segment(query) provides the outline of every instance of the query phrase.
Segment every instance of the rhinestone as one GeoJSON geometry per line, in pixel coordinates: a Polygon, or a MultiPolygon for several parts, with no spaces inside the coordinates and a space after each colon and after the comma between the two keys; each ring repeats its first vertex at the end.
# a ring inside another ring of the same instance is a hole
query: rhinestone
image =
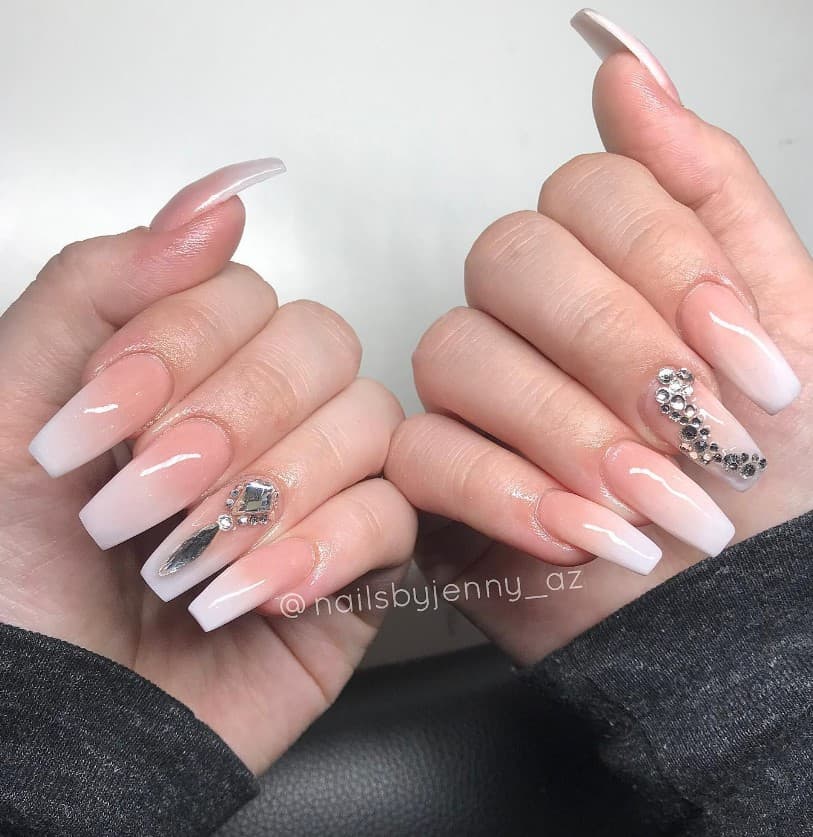
{"type": "Polygon", "coordinates": [[[688,454],[691,459],[696,460],[698,459],[698,454],[696,451],[692,450],[688,454]]]}
{"type": "Polygon", "coordinates": [[[718,453],[717,452],[714,456],[714,461],[718,463],[722,461],[722,454],[718,453]]]}
{"type": "Polygon", "coordinates": [[[269,482],[262,480],[252,480],[246,484],[243,489],[239,509],[242,512],[246,512],[254,514],[268,511],[271,507],[272,500],[275,493],[274,486],[269,482]]]}
{"type": "Polygon", "coordinates": [[[722,457],[722,461],[724,466],[727,470],[738,470],[740,460],[738,455],[733,453],[729,453],[722,457]]]}
{"type": "Polygon", "coordinates": [[[709,449],[714,452],[717,452],[719,449],[719,445],[715,442],[711,442],[709,445],[709,449]]]}
{"type": "Polygon", "coordinates": [[[668,389],[673,393],[677,393],[683,391],[683,385],[681,381],[675,378],[670,381],[668,385],[668,389]]]}
{"type": "Polygon", "coordinates": [[[699,433],[703,436],[708,437],[710,433],[710,429],[707,427],[701,427],[699,431],[699,433]]]}
{"type": "Polygon", "coordinates": [[[240,491],[240,486],[237,486],[230,492],[232,497],[237,497],[240,491]]]}
{"type": "Polygon", "coordinates": [[[739,458],[741,463],[745,463],[749,461],[749,455],[746,453],[741,453],[739,458]]]}
{"type": "Polygon", "coordinates": [[[765,469],[767,465],[767,461],[765,458],[761,458],[758,463],[759,468],[761,469],[765,469]]]}
{"type": "Polygon", "coordinates": [[[697,435],[697,428],[691,425],[688,425],[682,428],[681,433],[682,438],[688,440],[693,440],[697,435]]]}
{"type": "Polygon", "coordinates": [[[234,503],[235,502],[234,498],[230,497],[226,499],[225,504],[227,507],[231,507],[234,503]]]}
{"type": "Polygon", "coordinates": [[[686,407],[686,402],[684,398],[680,395],[673,395],[670,401],[670,404],[673,410],[677,411],[681,411],[686,407]]]}
{"type": "Polygon", "coordinates": [[[663,404],[660,409],[662,413],[667,414],[670,412],[670,408],[668,404],[663,404]]]}
{"type": "Polygon", "coordinates": [[[218,516],[217,521],[218,528],[222,531],[227,531],[233,528],[234,524],[233,519],[228,515],[225,514],[218,516]]]}
{"type": "Polygon", "coordinates": [[[680,443],[680,449],[686,452],[692,450],[692,445],[689,441],[684,441],[680,443]]]}
{"type": "Polygon", "coordinates": [[[678,412],[674,411],[670,413],[670,419],[677,422],[681,420],[681,414],[678,412]]]}
{"type": "Polygon", "coordinates": [[[682,368],[677,371],[677,377],[686,383],[691,383],[693,380],[693,376],[691,372],[686,368],[682,368]]]}
{"type": "Polygon", "coordinates": [[[712,453],[708,452],[710,451],[705,451],[702,456],[702,461],[707,464],[708,463],[712,461],[713,457],[712,453]]]}
{"type": "Polygon", "coordinates": [[[683,394],[687,398],[691,397],[695,391],[691,385],[685,385],[682,390],[683,394]]]}
{"type": "Polygon", "coordinates": [[[700,428],[702,424],[702,422],[699,417],[694,417],[691,421],[691,425],[695,427],[696,428],[700,428]]]}
{"type": "Polygon", "coordinates": [[[751,457],[751,461],[758,462],[761,456],[757,453],[753,453],[751,457]]]}
{"type": "Polygon", "coordinates": [[[756,471],[756,467],[751,463],[749,462],[740,469],[740,473],[742,477],[747,479],[755,475],[756,471]]]}
{"type": "Polygon", "coordinates": [[[704,437],[700,437],[695,440],[694,445],[694,449],[701,452],[706,449],[707,443],[704,437]]]}
{"type": "Polygon", "coordinates": [[[666,384],[670,382],[674,376],[675,372],[673,368],[668,367],[664,367],[659,370],[658,375],[658,380],[662,383],[666,384]]]}
{"type": "Polygon", "coordinates": [[[242,515],[238,518],[237,523],[240,525],[247,525],[249,522],[249,517],[246,515],[242,515]]]}
{"type": "Polygon", "coordinates": [[[691,418],[695,416],[697,412],[696,406],[692,404],[688,404],[684,410],[684,414],[689,418],[691,418]]]}
{"type": "Polygon", "coordinates": [[[658,403],[664,404],[668,401],[670,397],[670,393],[668,389],[663,388],[659,388],[656,392],[655,397],[658,403]]]}
{"type": "Polygon", "coordinates": [[[680,417],[679,422],[680,424],[685,425],[689,423],[689,418],[687,418],[684,413],[684,415],[680,417]]]}

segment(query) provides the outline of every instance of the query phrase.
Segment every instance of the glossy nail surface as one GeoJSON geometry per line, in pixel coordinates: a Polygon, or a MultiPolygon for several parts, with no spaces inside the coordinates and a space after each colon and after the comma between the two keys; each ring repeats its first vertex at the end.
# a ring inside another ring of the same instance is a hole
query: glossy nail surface
{"type": "Polygon", "coordinates": [[[155,217],[151,224],[151,229],[158,231],[169,231],[184,225],[196,217],[253,185],[285,172],[286,168],[283,162],[276,158],[264,158],[230,165],[220,169],[187,186],[175,195],[155,217]]]}
{"type": "Polygon", "coordinates": [[[205,631],[213,630],[256,608],[273,598],[289,591],[303,582],[314,566],[314,552],[311,544],[303,539],[288,538],[269,545],[258,548],[225,570],[190,604],[189,611],[205,631]]]}
{"type": "Polygon", "coordinates": [[[703,282],[690,291],[678,309],[677,323],[683,337],[703,358],[730,380],[749,398],[772,415],[787,406],[800,394],[801,386],[799,380],[777,347],[760,324],[738,299],[732,291],[716,282],[703,282]]]}
{"type": "Polygon", "coordinates": [[[231,458],[230,444],[224,431],[214,423],[203,419],[188,419],[167,430],[146,448],[96,494],[80,512],[80,520],[101,549],[108,549],[148,529],[188,506],[202,494],[225,470],[231,458]]]}
{"type": "Polygon", "coordinates": [[[677,538],[701,550],[708,555],[716,555],[729,543],[734,534],[734,526],[708,494],[667,458],[636,442],[624,441],[608,449],[603,464],[603,474],[609,491],[625,503],[677,538]]]}
{"type": "Polygon", "coordinates": [[[259,525],[253,525],[245,514],[245,510],[230,504],[232,491],[228,488],[207,498],[184,519],[157,548],[144,564],[141,575],[150,588],[164,601],[168,601],[185,592],[232,562],[245,553],[273,527],[280,514],[279,491],[273,488],[274,498],[265,515],[268,519],[259,525]],[[189,540],[227,516],[227,526],[221,526],[219,531],[213,531],[210,542],[205,546],[199,556],[175,572],[166,573],[166,564],[189,540]],[[245,526],[238,523],[245,516],[245,526]]]}
{"type": "Polygon", "coordinates": [[[171,394],[173,385],[171,375],[160,359],[150,354],[133,354],[120,359],[105,369],[84,387],[48,421],[29,445],[29,451],[36,461],[53,477],[58,477],[94,459],[134,433],[150,421],[166,403],[171,394]]]}
{"type": "Polygon", "coordinates": [[[671,98],[680,103],[678,91],[664,68],[651,51],[636,37],[594,10],[590,9],[582,9],[571,19],[571,25],[584,39],[602,61],[612,54],[623,51],[629,52],[639,60],[661,87],[671,98]]]}
{"type": "Polygon", "coordinates": [[[544,494],[537,509],[537,518],[540,525],[558,540],[572,545],[640,574],[649,574],[661,558],[661,549],[639,530],[608,509],[578,496],[561,490],[551,490],[544,494]]]}
{"type": "Polygon", "coordinates": [[[642,414],[645,422],[663,440],[676,447],[683,455],[705,468],[708,473],[725,481],[736,490],[744,491],[756,484],[768,464],[754,441],[745,429],[706,386],[694,380],[690,370],[664,366],[653,382],[642,404],[642,414]]]}

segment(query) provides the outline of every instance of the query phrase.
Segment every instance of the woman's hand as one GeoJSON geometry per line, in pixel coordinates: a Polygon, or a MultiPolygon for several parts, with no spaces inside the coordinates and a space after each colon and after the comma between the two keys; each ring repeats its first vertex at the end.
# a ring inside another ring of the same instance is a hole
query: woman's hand
{"type": "Polygon", "coordinates": [[[438,583],[475,581],[481,594],[457,599],[466,614],[522,663],[535,661],[660,582],[704,557],[813,507],[813,421],[810,389],[799,391],[813,376],[813,264],[777,201],[738,142],[681,106],[663,71],[637,42],[627,40],[640,62],[587,15],[575,21],[608,58],[598,73],[593,97],[597,122],[608,153],[576,157],[544,182],[536,212],[520,212],[498,220],[481,235],[468,256],[464,273],[469,307],[451,310],[428,330],[414,354],[415,380],[428,414],[411,418],[397,430],[385,473],[417,507],[460,523],[435,528],[419,540],[423,570],[438,583]],[[518,601],[487,594],[486,580],[520,580],[523,597],[518,601]],[[588,561],[592,555],[605,557],[568,576],[551,572],[588,561]]]}
{"type": "Polygon", "coordinates": [[[185,189],[145,228],[71,245],[51,261],[0,322],[0,351],[5,400],[0,412],[2,519],[0,621],[65,639],[131,667],[188,705],[257,773],[269,765],[338,694],[375,633],[381,613],[314,613],[285,619],[373,570],[378,578],[397,577],[412,551],[415,513],[394,486],[379,478],[393,430],[403,417],[397,401],[381,384],[356,378],[361,352],[355,333],[338,315],[317,303],[300,301],[278,307],[275,292],[252,270],[228,261],[242,234],[244,209],[235,192],[282,169],[276,160],[226,168],[185,189]],[[204,633],[187,611],[188,590],[228,564],[232,564],[195,598],[190,610],[208,633],[204,633]],[[133,460],[118,471],[115,454],[129,455],[124,440],[131,439],[133,460]],[[163,522],[185,509],[190,513],[174,530],[163,522]]]}

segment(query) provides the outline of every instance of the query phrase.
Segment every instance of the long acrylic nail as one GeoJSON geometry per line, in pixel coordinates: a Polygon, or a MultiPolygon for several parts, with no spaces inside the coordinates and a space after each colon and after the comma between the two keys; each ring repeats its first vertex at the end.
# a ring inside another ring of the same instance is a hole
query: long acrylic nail
{"type": "Polygon", "coordinates": [[[187,186],[177,193],[155,217],[150,226],[153,231],[169,231],[187,224],[195,217],[207,211],[253,185],[285,172],[285,164],[277,158],[265,158],[230,165],[220,169],[187,186]]]}
{"type": "Polygon", "coordinates": [[[767,465],[767,461],[749,434],[734,416],[726,409],[706,386],[695,380],[690,370],[666,366],[660,369],[644,397],[641,412],[648,427],[666,442],[676,447],[687,457],[739,491],[745,491],[755,484],[767,465]]]}
{"type": "Polygon", "coordinates": [[[88,462],[107,451],[145,425],[165,405],[174,387],[171,374],[161,360],[154,355],[138,353],[123,357],[106,368],[76,394],[51,418],[30,443],[29,452],[52,477],[58,477],[88,462]]]}
{"type": "Polygon", "coordinates": [[[197,596],[189,606],[189,611],[205,631],[211,631],[254,609],[275,597],[290,591],[304,581],[313,568],[315,560],[313,546],[303,539],[289,538],[258,548],[228,568],[197,596]]]}
{"type": "Polygon", "coordinates": [[[571,25],[584,39],[602,61],[612,54],[619,52],[629,52],[640,61],[660,86],[674,101],[681,103],[678,91],[664,68],[651,51],[637,38],[593,9],[582,9],[571,20],[571,25]]]}
{"type": "Polygon", "coordinates": [[[786,407],[797,397],[801,390],[800,382],[775,344],[752,314],[748,311],[731,290],[716,282],[709,281],[699,284],[690,291],[680,305],[677,314],[677,324],[684,338],[703,358],[730,380],[749,398],[769,413],[774,414],[786,407]]]}
{"type": "Polygon", "coordinates": [[[544,493],[535,512],[540,526],[558,540],[572,545],[640,574],[648,574],[654,569],[662,555],[660,548],[638,529],[608,509],[578,496],[558,489],[544,493]]]}
{"type": "Polygon", "coordinates": [[[161,543],[144,564],[141,574],[145,581],[162,600],[168,601],[180,595],[229,564],[250,549],[279,519],[281,511],[280,492],[270,479],[263,477],[253,477],[242,480],[207,498],[161,543]]]}
{"type": "Polygon", "coordinates": [[[134,459],[97,493],[80,512],[80,519],[89,533],[102,549],[110,548],[148,529],[190,505],[224,472],[231,458],[231,447],[225,432],[213,422],[203,419],[188,419],[168,429],[134,459]]]}
{"type": "Polygon", "coordinates": [[[632,441],[622,441],[607,450],[603,464],[603,474],[608,488],[612,494],[672,535],[710,555],[716,555],[729,543],[735,531],[732,523],[708,495],[670,460],[642,445],[632,441]]]}

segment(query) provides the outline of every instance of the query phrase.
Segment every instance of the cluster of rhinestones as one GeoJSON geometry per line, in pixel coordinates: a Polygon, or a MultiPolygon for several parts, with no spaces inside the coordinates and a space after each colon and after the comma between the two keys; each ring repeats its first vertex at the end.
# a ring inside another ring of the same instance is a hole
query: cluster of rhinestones
{"type": "Polygon", "coordinates": [[[221,531],[229,531],[235,526],[263,525],[268,523],[269,516],[275,509],[278,498],[278,492],[273,483],[260,479],[253,479],[237,485],[232,489],[225,502],[227,513],[220,515],[217,519],[217,524],[221,531]]]}
{"type": "Polygon", "coordinates": [[[711,437],[711,430],[705,423],[705,412],[690,400],[694,394],[692,373],[686,368],[675,369],[665,366],[658,373],[658,386],[654,395],[663,414],[681,426],[679,447],[689,458],[703,465],[718,464],[725,470],[736,474],[743,479],[750,479],[766,467],[768,462],[757,453],[748,453],[722,448],[711,437]]]}

